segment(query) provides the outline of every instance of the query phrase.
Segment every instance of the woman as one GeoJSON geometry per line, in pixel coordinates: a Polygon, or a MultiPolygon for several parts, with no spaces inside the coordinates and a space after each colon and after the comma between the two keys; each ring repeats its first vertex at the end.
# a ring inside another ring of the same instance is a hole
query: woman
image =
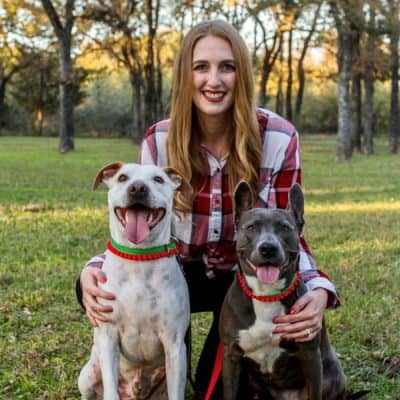
{"type": "MultiPolygon", "coordinates": [[[[257,199],[256,206],[286,208],[289,188],[296,182],[300,183],[301,176],[298,134],[292,125],[274,113],[256,108],[254,101],[253,75],[250,58],[244,41],[231,25],[221,20],[202,22],[190,30],[184,39],[176,59],[173,76],[173,89],[170,119],[158,123],[147,130],[141,149],[141,162],[173,167],[191,184],[192,192],[178,197],[178,207],[189,211],[185,218],[177,219],[174,225],[174,232],[180,246],[180,257],[189,287],[191,312],[212,311],[213,321],[201,354],[195,377],[198,399],[206,392],[219,339],[217,330],[219,313],[224,296],[233,279],[235,260],[235,238],[232,214],[232,190],[241,179],[248,181],[257,199]]],[[[335,307],[339,303],[334,286],[325,275],[317,271],[307,245],[302,237],[302,249],[299,268],[309,290],[293,307],[290,315],[277,317],[275,333],[280,333],[287,339],[306,341],[312,339],[321,328],[323,314],[326,307],[335,307]]],[[[100,268],[91,268],[101,265],[101,257],[91,260],[81,274],[82,300],[91,323],[96,326],[97,320],[107,321],[106,313],[111,309],[96,302],[97,296],[111,299],[115,296],[98,288],[96,283],[106,279],[100,268]]],[[[221,398],[217,390],[212,398],[221,398]]]]}

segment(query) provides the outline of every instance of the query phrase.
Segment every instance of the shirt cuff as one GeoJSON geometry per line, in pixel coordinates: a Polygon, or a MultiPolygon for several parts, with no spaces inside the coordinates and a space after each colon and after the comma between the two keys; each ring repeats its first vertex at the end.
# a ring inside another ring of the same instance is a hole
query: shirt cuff
{"type": "Polygon", "coordinates": [[[105,258],[105,254],[100,254],[102,255],[98,255],[92,258],[85,264],[84,268],[89,267],[93,267],[101,269],[103,265],[105,258]]]}
{"type": "Polygon", "coordinates": [[[328,293],[327,309],[334,309],[340,306],[340,301],[339,296],[334,285],[327,278],[321,277],[315,277],[305,282],[307,289],[310,291],[321,288],[326,290],[328,293]]]}

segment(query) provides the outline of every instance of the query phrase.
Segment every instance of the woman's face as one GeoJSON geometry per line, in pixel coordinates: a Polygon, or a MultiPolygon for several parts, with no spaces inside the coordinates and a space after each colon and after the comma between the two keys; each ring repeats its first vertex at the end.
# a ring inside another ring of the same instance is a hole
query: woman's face
{"type": "Polygon", "coordinates": [[[199,112],[205,116],[223,116],[226,112],[230,110],[234,101],[234,95],[236,75],[236,68],[231,46],[226,40],[216,36],[206,36],[198,40],[193,50],[192,69],[193,91],[193,102],[199,112]]]}

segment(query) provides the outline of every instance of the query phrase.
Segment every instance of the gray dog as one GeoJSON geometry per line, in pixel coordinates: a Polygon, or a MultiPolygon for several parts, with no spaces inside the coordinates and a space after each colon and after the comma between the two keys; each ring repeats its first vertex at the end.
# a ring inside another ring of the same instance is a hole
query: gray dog
{"type": "Polygon", "coordinates": [[[235,279],[225,298],[220,319],[220,333],[224,348],[223,371],[224,400],[238,400],[238,383],[241,372],[245,371],[259,399],[290,400],[345,400],[345,377],[339,361],[329,342],[324,323],[320,333],[311,341],[300,343],[280,339],[280,335],[272,333],[275,326],[272,320],[276,316],[288,313],[291,307],[307,290],[299,275],[296,271],[299,257],[299,239],[303,226],[304,199],[300,186],[296,185],[291,188],[289,196],[289,210],[252,208],[253,202],[251,190],[247,183],[241,181],[235,192],[235,221],[237,229],[237,247],[239,268],[235,279]]]}

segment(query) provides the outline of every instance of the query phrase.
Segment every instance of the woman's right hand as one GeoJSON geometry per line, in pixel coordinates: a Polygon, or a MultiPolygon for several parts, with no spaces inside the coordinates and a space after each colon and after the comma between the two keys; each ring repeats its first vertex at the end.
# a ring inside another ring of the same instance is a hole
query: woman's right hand
{"type": "Polygon", "coordinates": [[[87,266],[81,271],[80,280],[82,292],[82,301],[86,311],[86,314],[93,327],[98,327],[98,321],[104,322],[108,322],[107,317],[102,313],[108,313],[114,311],[111,305],[103,305],[98,302],[96,298],[101,298],[111,300],[115,300],[115,295],[110,292],[104,291],[98,286],[98,282],[105,283],[107,280],[105,273],[100,269],[95,267],[87,266]]]}

